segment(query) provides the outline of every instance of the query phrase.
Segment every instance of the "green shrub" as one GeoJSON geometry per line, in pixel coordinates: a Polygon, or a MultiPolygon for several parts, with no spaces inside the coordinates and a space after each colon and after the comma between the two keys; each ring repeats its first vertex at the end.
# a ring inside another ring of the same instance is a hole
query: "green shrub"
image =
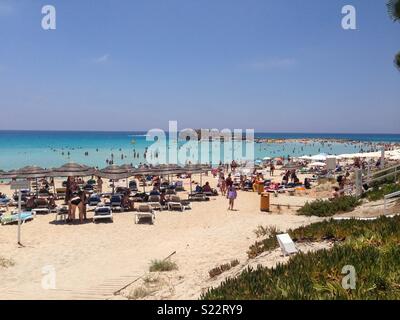
{"type": "Polygon", "coordinates": [[[223,264],[217,267],[210,270],[209,273],[210,278],[213,278],[221,274],[226,271],[227,271],[236,266],[240,264],[239,260],[235,259],[236,260],[233,260],[229,263],[223,264]]]}
{"type": "Polygon", "coordinates": [[[170,271],[178,269],[177,264],[169,260],[153,260],[151,263],[149,271],[152,272],[159,272],[170,271]]]}
{"type": "Polygon", "coordinates": [[[388,184],[378,185],[380,186],[375,185],[371,190],[363,194],[363,197],[368,199],[370,201],[375,201],[383,199],[385,195],[400,191],[400,184],[399,184],[391,183],[393,184],[388,184]]]}
{"type": "Polygon", "coordinates": [[[216,267],[214,268],[210,270],[209,269],[209,274],[210,278],[213,278],[223,273],[223,272],[220,267],[216,267]]]}
{"type": "Polygon", "coordinates": [[[261,226],[258,226],[256,230],[254,230],[255,235],[256,233],[257,238],[264,236],[271,236],[269,235],[280,233],[276,226],[269,226],[265,227],[261,226]]]}
{"type": "Polygon", "coordinates": [[[268,237],[260,241],[256,241],[249,249],[247,253],[249,258],[254,258],[264,251],[272,250],[278,246],[278,242],[276,238],[276,235],[281,233],[276,227],[272,227],[270,228],[268,227],[263,230],[267,232],[264,234],[268,237]]]}
{"type": "MultiPolygon", "coordinates": [[[[237,278],[225,280],[219,287],[210,290],[201,296],[202,299],[225,299],[229,300],[246,299],[386,299],[400,299],[400,245],[400,217],[389,218],[383,217],[373,221],[348,220],[336,221],[332,220],[321,222],[288,231],[294,241],[317,241],[326,240],[345,241],[336,244],[332,250],[321,250],[316,252],[302,253],[292,256],[287,264],[279,264],[273,269],[259,267],[255,270],[247,269],[237,278]],[[356,272],[356,290],[347,290],[342,288],[341,281],[344,276],[341,272],[345,265],[354,265],[356,272]]],[[[262,243],[258,242],[257,246],[262,247],[262,243]]]]}
{"type": "Polygon", "coordinates": [[[235,267],[240,264],[240,261],[236,259],[232,260],[230,264],[232,268],[235,267]]]}
{"type": "MultiPolygon", "coordinates": [[[[297,228],[288,230],[288,233],[295,242],[301,242],[338,241],[342,241],[352,239],[357,239],[363,236],[367,236],[368,237],[373,235],[374,241],[378,241],[382,242],[386,239],[390,239],[394,234],[398,233],[399,241],[400,243],[400,217],[396,217],[392,219],[383,217],[373,221],[353,220],[355,219],[337,221],[335,220],[324,221],[297,228]]],[[[278,243],[276,239],[276,234],[272,234],[265,239],[256,242],[249,248],[248,255],[249,258],[254,258],[263,252],[278,248],[278,243]]]]}
{"type": "Polygon", "coordinates": [[[307,216],[311,216],[328,217],[333,215],[339,213],[349,212],[353,210],[360,204],[360,200],[356,197],[352,196],[345,196],[331,200],[317,200],[312,202],[308,202],[302,207],[298,211],[299,214],[307,216]]]}
{"type": "Polygon", "coordinates": [[[227,271],[231,269],[231,267],[229,263],[225,263],[227,264],[222,264],[220,267],[222,272],[223,272],[227,271]]]}
{"type": "Polygon", "coordinates": [[[388,176],[379,180],[373,181],[370,186],[374,188],[379,187],[385,184],[392,184],[399,180],[400,176],[400,171],[397,169],[394,168],[383,172],[375,173],[372,176],[374,179],[385,176],[391,173],[394,175],[388,176]]]}
{"type": "Polygon", "coordinates": [[[398,271],[400,267],[400,247],[393,243],[384,250],[371,246],[367,246],[359,248],[354,248],[350,245],[336,246],[331,250],[323,250],[306,254],[299,253],[291,258],[287,264],[280,264],[271,269],[259,267],[255,270],[249,268],[236,278],[226,280],[218,287],[210,290],[201,296],[201,299],[226,300],[243,300],[298,299],[302,300],[319,299],[400,299],[400,289],[399,285],[400,275],[398,271]],[[347,290],[342,287],[341,282],[344,275],[341,274],[342,268],[347,265],[355,266],[356,273],[356,290],[347,290]]]}

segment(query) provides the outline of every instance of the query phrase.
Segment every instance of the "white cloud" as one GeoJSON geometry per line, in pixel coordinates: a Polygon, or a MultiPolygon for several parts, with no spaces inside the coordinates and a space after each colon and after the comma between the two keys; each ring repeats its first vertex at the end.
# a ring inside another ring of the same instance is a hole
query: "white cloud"
{"type": "Polygon", "coordinates": [[[108,54],[104,54],[104,55],[93,60],[94,63],[99,64],[103,64],[109,61],[110,55],[108,54]]]}
{"type": "Polygon", "coordinates": [[[270,59],[248,63],[244,64],[245,67],[252,70],[259,70],[282,69],[291,68],[297,64],[296,60],[292,58],[274,58],[270,59]]]}

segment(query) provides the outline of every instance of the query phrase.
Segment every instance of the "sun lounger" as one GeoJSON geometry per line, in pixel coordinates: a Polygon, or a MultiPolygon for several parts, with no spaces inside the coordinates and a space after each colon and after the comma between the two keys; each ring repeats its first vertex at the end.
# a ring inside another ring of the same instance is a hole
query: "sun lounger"
{"type": "Polygon", "coordinates": [[[0,210],[8,210],[8,207],[10,203],[10,199],[6,199],[2,198],[4,199],[0,199],[0,210]]]}
{"type": "Polygon", "coordinates": [[[94,207],[98,205],[101,201],[101,200],[100,196],[96,194],[92,194],[89,198],[88,200],[88,204],[90,207],[94,207]]]}
{"type": "Polygon", "coordinates": [[[42,198],[39,198],[34,200],[35,206],[32,210],[32,212],[43,214],[47,214],[50,212],[49,203],[46,199],[42,198]]]}
{"type": "Polygon", "coordinates": [[[162,211],[162,207],[160,201],[161,201],[160,196],[154,195],[150,195],[148,201],[148,205],[154,210],[158,210],[162,211]]]}
{"type": "Polygon", "coordinates": [[[93,222],[95,222],[99,220],[109,220],[113,221],[113,216],[111,208],[109,207],[103,206],[105,207],[97,207],[95,210],[95,212],[93,218],[93,222]]]}
{"type": "Polygon", "coordinates": [[[56,212],[55,221],[60,220],[65,222],[67,220],[68,216],[68,210],[69,212],[68,206],[59,206],[56,208],[56,212]]]}
{"type": "Polygon", "coordinates": [[[203,191],[203,193],[207,196],[218,196],[218,191],[216,189],[212,189],[212,191],[203,191]]]}
{"type": "Polygon", "coordinates": [[[124,210],[122,204],[122,196],[120,195],[112,195],[110,201],[110,206],[113,211],[117,210],[118,211],[122,212],[124,210]]]}
{"type": "Polygon", "coordinates": [[[169,203],[168,201],[168,210],[179,210],[183,212],[186,209],[190,209],[190,202],[188,201],[182,201],[179,196],[172,196],[170,199],[169,203]]]}
{"type": "Polygon", "coordinates": [[[66,188],[56,188],[56,195],[57,199],[64,199],[66,195],[66,188]]]}
{"type": "Polygon", "coordinates": [[[154,224],[155,216],[154,211],[150,205],[146,204],[142,204],[138,206],[138,211],[135,215],[135,224],[139,223],[140,219],[141,219],[145,218],[150,219],[151,224],[154,224]]]}
{"type": "MultiPolygon", "coordinates": [[[[19,214],[13,214],[11,215],[5,215],[1,216],[1,224],[3,225],[15,223],[18,223],[19,218],[19,214]]],[[[24,223],[27,221],[32,220],[33,220],[34,216],[31,212],[22,212],[21,215],[21,222],[24,223]]]]}
{"type": "Polygon", "coordinates": [[[89,185],[87,184],[85,185],[84,185],[83,189],[87,194],[91,194],[95,193],[95,191],[93,185],[89,185]]]}
{"type": "Polygon", "coordinates": [[[34,215],[39,214],[48,214],[50,213],[50,209],[48,208],[34,208],[36,209],[32,209],[32,213],[36,214],[34,215]]]}
{"type": "Polygon", "coordinates": [[[52,195],[53,194],[48,191],[41,190],[38,194],[38,197],[42,198],[46,198],[52,195]]]}
{"type": "Polygon", "coordinates": [[[290,255],[298,252],[298,250],[295,245],[293,241],[288,234],[281,234],[276,236],[280,247],[282,251],[284,256],[290,255]]]}
{"type": "Polygon", "coordinates": [[[173,189],[167,188],[169,189],[165,189],[165,194],[168,195],[176,195],[176,191],[173,189]]]}
{"type": "Polygon", "coordinates": [[[201,193],[193,193],[188,196],[188,200],[191,201],[208,201],[211,199],[205,195],[207,194],[201,193]]]}
{"type": "Polygon", "coordinates": [[[131,192],[137,192],[138,190],[137,184],[136,181],[132,180],[134,181],[130,181],[129,184],[129,188],[131,192]]]}

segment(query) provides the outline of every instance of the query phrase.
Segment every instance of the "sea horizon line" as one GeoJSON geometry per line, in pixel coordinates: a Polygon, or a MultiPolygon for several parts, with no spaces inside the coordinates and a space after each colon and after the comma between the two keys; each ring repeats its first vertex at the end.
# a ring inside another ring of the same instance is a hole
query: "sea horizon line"
{"type": "MultiPolygon", "coordinates": [[[[29,133],[29,132],[36,133],[44,133],[48,132],[55,133],[131,133],[142,134],[148,132],[148,130],[85,130],[74,130],[40,129],[0,129],[0,133],[16,133],[20,132],[29,133]]],[[[316,135],[320,134],[323,135],[393,135],[395,136],[400,135],[400,133],[384,132],[321,132],[316,132],[294,131],[293,132],[287,131],[258,131],[254,131],[255,134],[293,134],[316,135]]],[[[197,128],[193,130],[199,130],[205,128],[197,128]]],[[[157,128],[163,130],[165,129],[159,128],[157,128]]],[[[234,130],[238,128],[232,129],[234,130]]]]}

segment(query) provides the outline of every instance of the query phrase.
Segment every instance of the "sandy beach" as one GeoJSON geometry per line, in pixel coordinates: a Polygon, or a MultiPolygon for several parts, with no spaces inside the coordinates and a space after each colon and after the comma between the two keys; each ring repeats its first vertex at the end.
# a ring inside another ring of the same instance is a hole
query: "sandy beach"
{"type": "MultiPolygon", "coordinates": [[[[192,202],[192,209],[181,212],[163,210],[156,213],[155,225],[145,223],[135,224],[135,212],[115,212],[113,223],[92,223],[93,212],[88,211],[88,222],[68,224],[55,220],[55,213],[40,215],[22,225],[22,247],[17,246],[17,224],[0,226],[0,258],[12,260],[13,265],[2,269],[0,275],[1,290],[0,299],[198,299],[205,290],[216,286],[226,278],[238,275],[242,269],[259,264],[270,267],[287,260],[278,249],[263,254],[254,259],[248,260],[247,250],[257,239],[255,231],[259,226],[268,227],[273,226],[282,231],[323,220],[325,218],[300,216],[296,211],[307,202],[330,197],[334,183],[328,180],[321,183],[315,183],[311,189],[297,190],[293,196],[288,194],[270,195],[271,211],[267,213],[260,211],[260,196],[257,192],[239,190],[235,206],[236,211],[228,211],[228,200],[222,195],[211,197],[209,202],[192,202]],[[161,260],[171,255],[170,260],[177,264],[178,270],[160,273],[148,272],[152,260],[161,260]],[[211,280],[209,270],[238,259],[239,265],[211,280]],[[54,277],[54,287],[46,285],[50,275],[54,277]],[[137,290],[147,290],[138,297],[137,290]]],[[[385,214],[383,201],[363,204],[353,212],[337,215],[341,217],[371,217],[385,214]]],[[[305,252],[331,247],[331,243],[301,243],[299,249],[305,252]]],[[[279,182],[282,178],[283,170],[276,170],[274,177],[270,176],[268,170],[264,170],[264,177],[279,182]]],[[[178,193],[182,199],[186,199],[190,188],[190,179],[181,179],[186,191],[178,193]]],[[[216,189],[218,180],[211,175],[203,176],[203,184],[207,181],[216,189]]],[[[12,195],[9,184],[0,184],[0,192],[12,195]]],[[[298,173],[301,181],[313,174],[298,173]]],[[[111,191],[109,183],[105,180],[103,191],[111,191]]],[[[126,180],[119,180],[118,185],[126,187],[126,180]]],[[[199,183],[199,175],[194,175],[191,180],[199,183]]],[[[62,179],[56,179],[56,187],[61,185],[62,179]]],[[[391,212],[400,209],[396,207],[391,212]]]]}
{"type": "MultiPolygon", "coordinates": [[[[283,1],[163,1],[29,1],[0,0],[1,50],[0,77],[0,300],[151,300],[151,317],[191,315],[183,300],[217,301],[326,300],[400,300],[400,138],[398,90],[400,65],[399,43],[400,0],[333,2],[313,0],[301,5],[283,1]],[[166,308],[154,310],[158,303],[166,308]]],[[[221,310],[193,310],[192,315],[226,315],[250,318],[250,311],[260,313],[256,308],[220,303],[221,310]]],[[[262,314],[270,315],[270,306],[260,306],[262,314]]]]}
{"type": "MultiPolygon", "coordinates": [[[[309,218],[295,214],[295,206],[304,204],[307,198],[282,195],[271,200],[273,204],[293,204],[292,208],[278,211],[272,207],[272,213],[261,213],[259,209],[259,197],[257,193],[239,191],[236,207],[237,211],[227,211],[227,199],[222,196],[213,197],[209,202],[192,203],[192,209],[182,212],[163,211],[156,214],[156,221],[154,225],[134,223],[134,212],[116,213],[113,223],[91,223],[68,225],[54,222],[55,214],[39,215],[32,221],[24,224],[22,228],[22,240],[25,247],[19,248],[16,243],[17,225],[1,226],[0,239],[0,251],[2,257],[11,259],[16,265],[2,270],[0,277],[1,288],[0,299],[105,299],[114,298],[113,293],[132,281],[148,273],[150,262],[155,259],[162,259],[175,252],[171,260],[177,263],[179,269],[173,273],[176,279],[183,280],[176,284],[168,284],[173,287],[164,298],[173,299],[197,299],[202,291],[213,284],[209,279],[208,270],[237,258],[243,265],[247,260],[246,251],[256,238],[254,231],[258,226],[277,226],[281,231],[320,220],[319,218],[309,218]],[[42,280],[49,268],[56,271],[56,290],[46,290],[42,289],[42,280]]],[[[216,185],[216,179],[208,176],[211,185],[216,185]]],[[[3,193],[8,186],[2,185],[0,189],[3,193]]],[[[89,212],[88,219],[93,215],[89,212]]]]}

